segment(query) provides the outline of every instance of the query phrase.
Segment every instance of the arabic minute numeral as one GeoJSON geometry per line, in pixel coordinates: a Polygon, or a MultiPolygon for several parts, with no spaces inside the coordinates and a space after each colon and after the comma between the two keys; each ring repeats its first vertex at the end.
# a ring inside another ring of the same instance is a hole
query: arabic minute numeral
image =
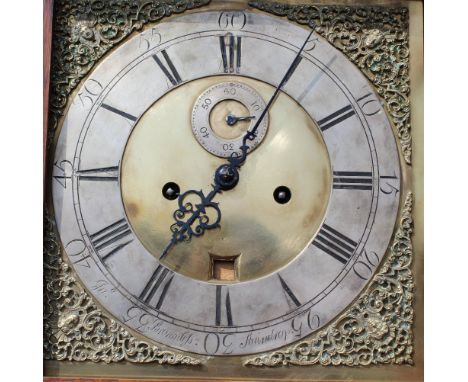
{"type": "Polygon", "coordinates": [[[303,334],[304,323],[308,329],[313,331],[319,328],[321,323],[319,315],[314,313],[310,308],[306,314],[308,315],[302,314],[298,315],[291,320],[291,327],[294,332],[296,337],[301,337],[303,334]]]}
{"type": "Polygon", "coordinates": [[[363,280],[369,280],[373,273],[373,271],[379,263],[380,259],[376,252],[372,251],[373,252],[368,252],[364,249],[358,259],[353,266],[353,270],[356,275],[363,280]]]}
{"type": "Polygon", "coordinates": [[[232,354],[232,342],[230,338],[233,335],[227,334],[207,333],[204,338],[203,345],[205,352],[209,354],[217,354],[218,352],[222,354],[232,354]]]}
{"type": "Polygon", "coordinates": [[[394,181],[398,179],[396,175],[391,175],[393,176],[380,176],[381,183],[380,187],[380,191],[385,194],[388,195],[393,194],[396,196],[399,192],[401,190],[394,185],[392,181],[394,181]]]}
{"type": "Polygon", "coordinates": [[[224,30],[240,30],[244,28],[247,22],[247,15],[243,12],[224,12],[224,11],[219,14],[218,23],[219,27],[224,30]]]}
{"type": "Polygon", "coordinates": [[[357,101],[363,113],[367,116],[372,116],[380,112],[381,108],[379,102],[376,98],[373,93],[369,93],[357,99],[357,101]]]}
{"type": "Polygon", "coordinates": [[[310,38],[306,44],[304,51],[309,52],[315,49],[316,46],[319,39],[318,37],[313,37],[315,38],[310,38]]]}
{"type": "Polygon", "coordinates": [[[102,92],[103,88],[102,84],[98,81],[91,78],[87,80],[82,89],[77,95],[81,103],[82,107],[86,108],[90,108],[94,103],[101,92],[102,92]]]}
{"type": "Polygon", "coordinates": [[[156,28],[152,28],[147,31],[143,32],[145,33],[140,34],[139,47],[140,48],[146,52],[147,51],[151,48],[154,47],[158,46],[161,42],[162,41],[162,37],[160,33],[159,32],[158,33],[156,28]]]}
{"type": "Polygon", "coordinates": [[[200,128],[200,134],[205,138],[209,138],[210,135],[206,126],[200,128]]]}
{"type": "Polygon", "coordinates": [[[88,263],[88,259],[90,256],[85,243],[82,239],[75,239],[68,242],[65,246],[65,250],[74,265],[78,265],[83,267],[90,268],[90,264],[88,263]]]}

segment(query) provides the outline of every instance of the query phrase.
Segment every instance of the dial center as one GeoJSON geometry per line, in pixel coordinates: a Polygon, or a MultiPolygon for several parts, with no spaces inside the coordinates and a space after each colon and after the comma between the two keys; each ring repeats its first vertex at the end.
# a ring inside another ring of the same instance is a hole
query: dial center
{"type": "MultiPolygon", "coordinates": [[[[175,245],[161,262],[171,270],[192,278],[209,282],[243,282],[271,274],[295,259],[309,244],[320,227],[327,209],[331,190],[331,167],[327,149],[320,132],[312,119],[298,103],[284,93],[280,93],[269,113],[269,126],[261,144],[251,153],[239,172],[239,179],[234,188],[217,195],[212,202],[218,203],[222,216],[219,228],[206,231],[202,236],[175,245]],[[229,276],[220,276],[229,267],[229,276]]],[[[189,190],[202,190],[207,195],[214,181],[213,175],[227,160],[211,153],[194,138],[191,128],[191,112],[197,99],[205,90],[217,86],[229,76],[204,78],[176,88],[152,105],[140,119],[130,135],[123,157],[120,176],[123,203],[132,229],[146,249],[158,260],[172,235],[171,228],[179,201],[173,197],[189,190]]],[[[240,130],[244,124],[250,125],[255,121],[240,121],[229,127],[224,119],[229,111],[237,117],[251,115],[243,109],[246,105],[238,100],[223,99],[212,107],[213,113],[220,116],[216,121],[226,129],[240,130]]],[[[242,77],[242,82],[253,88],[264,99],[268,99],[274,91],[274,87],[257,80],[242,77]]],[[[236,183],[235,174],[220,170],[219,176],[228,186],[236,183]]],[[[194,194],[183,201],[195,206],[202,201],[194,194]]],[[[210,220],[216,216],[214,208],[205,208],[210,220]]]]}

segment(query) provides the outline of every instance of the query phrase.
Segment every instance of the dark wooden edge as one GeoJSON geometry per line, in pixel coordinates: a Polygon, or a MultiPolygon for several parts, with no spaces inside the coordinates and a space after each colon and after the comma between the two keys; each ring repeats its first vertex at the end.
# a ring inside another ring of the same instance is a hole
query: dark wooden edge
{"type": "Polygon", "coordinates": [[[49,100],[50,78],[51,61],[52,41],[52,30],[53,8],[53,0],[43,0],[43,187],[45,187],[46,152],[47,131],[49,114],[48,112],[49,108],[49,100]]]}
{"type": "MultiPolygon", "coordinates": [[[[213,378],[205,379],[197,379],[199,378],[191,379],[178,378],[170,379],[158,379],[146,379],[148,378],[141,379],[111,378],[113,377],[105,378],[83,377],[44,377],[43,382],[208,382],[236,382],[245,381],[245,379],[211,379],[213,378]]],[[[279,382],[282,380],[277,380],[275,381],[279,382]]]]}

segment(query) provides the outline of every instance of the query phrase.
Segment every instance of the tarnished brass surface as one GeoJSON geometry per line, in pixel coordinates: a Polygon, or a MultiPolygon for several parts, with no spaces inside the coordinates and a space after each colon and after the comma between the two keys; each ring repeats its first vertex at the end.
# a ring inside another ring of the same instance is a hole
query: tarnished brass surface
{"type": "MultiPolygon", "coordinates": [[[[414,339],[414,366],[388,365],[366,368],[339,368],[319,367],[255,368],[238,366],[247,358],[235,357],[209,359],[209,367],[196,368],[188,367],[166,368],[156,367],[152,364],[138,365],[123,362],[107,365],[89,362],[44,361],[44,374],[50,376],[95,376],[148,378],[153,377],[181,380],[197,378],[205,380],[282,380],[286,379],[315,380],[423,380],[423,229],[423,167],[422,70],[422,1],[405,2],[388,0],[376,1],[363,0],[358,3],[367,6],[383,5],[397,7],[408,6],[410,13],[410,28],[409,45],[411,49],[411,100],[412,104],[411,127],[413,135],[412,167],[403,165],[404,190],[414,189],[414,268],[416,288],[413,303],[415,308],[414,339]]],[[[54,25],[54,54],[51,85],[52,97],[50,108],[52,113],[48,137],[51,142],[60,123],[60,118],[67,104],[68,97],[97,61],[116,44],[136,30],[170,14],[169,10],[145,17],[158,1],[145,2],[143,7],[129,7],[119,13],[121,24],[111,22],[112,16],[123,4],[117,1],[102,8],[84,7],[85,1],[74,1],[62,0],[56,2],[56,15],[54,25]],[[104,35],[105,26],[113,25],[116,33],[104,35]]],[[[70,323],[65,316],[72,310],[58,311],[58,305],[63,298],[65,290],[61,281],[63,267],[58,267],[56,262],[60,257],[61,248],[54,251],[46,245],[44,253],[54,255],[53,261],[49,262],[46,255],[44,267],[45,281],[44,293],[45,307],[44,319],[45,323],[44,338],[45,358],[57,360],[57,355],[48,351],[57,345],[54,339],[57,332],[57,317],[64,317],[61,322],[70,323]]],[[[212,9],[239,9],[246,6],[246,0],[212,0],[212,9]]],[[[344,15],[350,1],[337,1],[344,15]]],[[[304,4],[305,0],[291,0],[283,2],[294,4],[304,4]]],[[[350,59],[354,61],[367,56],[355,56],[348,50],[350,59]]],[[[79,343],[89,344],[89,338],[80,337],[79,343]]],[[[78,343],[70,338],[69,342],[72,350],[78,343]]],[[[211,1],[190,2],[199,5],[207,4],[211,1]]],[[[106,311],[101,311],[102,318],[109,320],[106,311]]],[[[376,65],[376,74],[384,68],[376,65]]],[[[346,24],[341,24],[344,33],[346,37],[346,24]]],[[[327,25],[336,25],[329,20],[327,25]]],[[[48,229],[43,239],[47,240],[48,229]]],[[[87,292],[82,290],[83,296],[87,296],[87,292]]],[[[323,5],[325,1],[316,1],[323,5]]],[[[407,98],[409,88],[405,92],[407,98]]],[[[100,357],[92,360],[99,361],[100,357]]]]}
{"type": "MultiPolygon", "coordinates": [[[[177,244],[163,261],[170,268],[189,277],[207,281],[211,280],[210,267],[210,254],[219,257],[230,257],[240,254],[238,261],[238,281],[254,279],[268,274],[285,265],[301,252],[312,239],[320,225],[326,210],[331,189],[331,170],[327,150],[319,130],[306,112],[293,100],[283,93],[277,99],[269,114],[269,126],[267,134],[258,148],[249,155],[245,164],[240,171],[240,180],[236,188],[215,198],[222,212],[221,228],[205,232],[202,238],[193,238],[190,242],[177,244]],[[273,197],[273,192],[279,186],[288,186],[293,194],[288,204],[278,204],[273,197]]],[[[157,102],[142,117],[133,131],[127,144],[122,163],[121,178],[122,193],[127,215],[138,238],[154,256],[159,257],[172,234],[169,228],[173,222],[173,213],[177,208],[177,200],[169,201],[163,197],[161,190],[168,181],[178,183],[182,192],[190,189],[210,191],[214,170],[226,161],[209,153],[198,144],[191,131],[190,122],[192,107],[197,97],[207,88],[217,83],[229,81],[229,77],[221,76],[206,78],[191,82],[170,92],[157,102]]],[[[237,82],[243,82],[255,89],[267,101],[275,91],[272,86],[252,79],[233,77],[237,82]]]]}

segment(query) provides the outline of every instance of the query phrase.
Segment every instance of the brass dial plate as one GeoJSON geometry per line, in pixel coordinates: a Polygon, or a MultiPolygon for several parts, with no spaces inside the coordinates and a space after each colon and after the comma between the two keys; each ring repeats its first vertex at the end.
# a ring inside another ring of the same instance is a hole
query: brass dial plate
{"type": "MultiPolygon", "coordinates": [[[[162,38],[142,44],[142,35],[137,35],[123,44],[97,66],[80,88],[67,113],[55,152],[54,176],[65,181],[53,183],[54,210],[63,246],[77,274],[99,303],[126,325],[152,340],[186,351],[211,355],[239,355],[265,351],[289,344],[326,325],[353,301],[376,270],[385,253],[392,234],[399,203],[397,193],[400,183],[398,154],[389,121],[374,92],[358,70],[324,39],[315,36],[283,90],[287,98],[301,105],[296,107],[298,119],[304,109],[319,129],[330,160],[332,180],[324,219],[318,230],[309,233],[297,247],[299,253],[281,266],[260,277],[258,271],[247,281],[213,283],[187,276],[158,262],[141,241],[129,218],[131,200],[122,201],[122,185],[128,173],[122,168],[125,149],[135,127],[157,101],[203,78],[225,74],[220,38],[226,34],[226,28],[242,42],[242,60],[232,75],[257,79],[260,83],[276,87],[307,35],[306,31],[283,20],[250,12],[227,12],[220,15],[233,22],[221,23],[219,12],[201,12],[177,18],[177,22],[161,23],[157,29],[162,38]],[[96,288],[104,279],[113,289],[96,288]]],[[[261,161],[262,152],[271,150],[264,141],[251,155],[240,176],[250,172],[248,166],[261,161]]],[[[270,145],[282,146],[290,138],[285,129],[270,145]]],[[[252,182],[243,182],[243,177],[238,187],[248,187],[252,182]]],[[[293,191],[292,204],[302,191],[293,191]]],[[[236,256],[235,249],[221,255],[236,256]]],[[[294,176],[296,169],[289,169],[287,176],[294,176]]],[[[193,144],[207,154],[192,137],[193,144]]],[[[198,168],[194,160],[191,166],[194,172],[198,168]]],[[[172,155],[181,151],[174,145],[172,155]]],[[[197,186],[180,184],[183,189],[197,186]]],[[[208,179],[199,186],[207,187],[208,179]]],[[[318,130],[313,126],[307,134],[318,130]]],[[[167,241],[171,234],[167,226],[167,241]]],[[[275,180],[274,172],[267,174],[275,180]]]]}
{"type": "MultiPolygon", "coordinates": [[[[331,168],[327,150],[320,132],[311,118],[293,99],[282,92],[275,102],[275,107],[271,110],[268,131],[259,149],[252,152],[240,172],[240,181],[236,188],[217,197],[222,213],[221,228],[205,232],[203,239],[196,239],[175,246],[163,261],[168,268],[192,278],[208,281],[212,278],[210,262],[212,256],[223,258],[238,256],[237,281],[246,281],[267,275],[287,264],[307,246],[322,223],[331,190],[331,168]],[[274,190],[281,185],[289,187],[292,192],[292,199],[286,204],[278,204],[273,197],[274,190]]],[[[166,200],[161,191],[165,183],[172,182],[179,184],[182,193],[186,189],[205,190],[210,189],[215,169],[226,160],[213,156],[197,143],[190,128],[191,106],[198,95],[211,86],[231,80],[246,84],[254,89],[266,100],[275,92],[273,86],[248,78],[215,76],[193,81],[171,91],[151,107],[138,121],[128,141],[122,161],[121,182],[123,200],[129,220],[138,238],[155,257],[159,258],[168,240],[168,228],[173,222],[173,212],[177,207],[177,200],[166,200]]]]}

